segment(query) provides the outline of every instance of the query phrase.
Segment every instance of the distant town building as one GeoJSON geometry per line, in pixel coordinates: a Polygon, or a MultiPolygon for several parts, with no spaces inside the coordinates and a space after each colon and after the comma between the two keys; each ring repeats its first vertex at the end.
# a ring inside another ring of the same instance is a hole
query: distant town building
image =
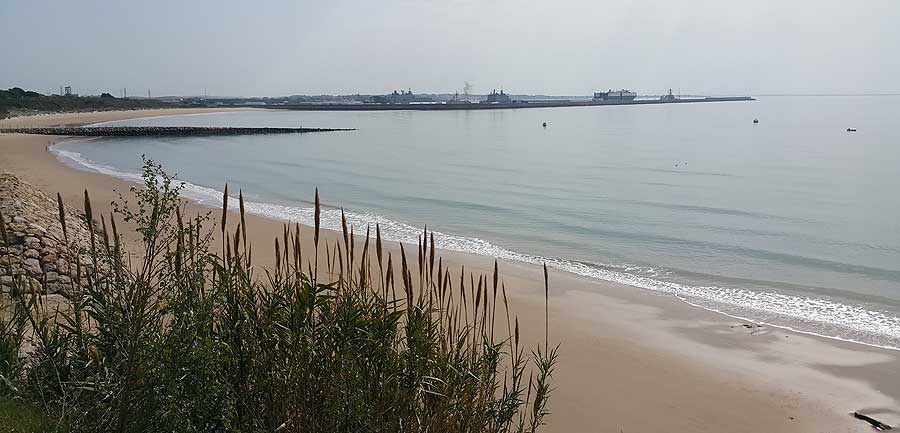
{"type": "Polygon", "coordinates": [[[63,96],[71,97],[75,96],[79,96],[78,95],[73,93],[72,90],[71,86],[65,86],[63,96]]]}

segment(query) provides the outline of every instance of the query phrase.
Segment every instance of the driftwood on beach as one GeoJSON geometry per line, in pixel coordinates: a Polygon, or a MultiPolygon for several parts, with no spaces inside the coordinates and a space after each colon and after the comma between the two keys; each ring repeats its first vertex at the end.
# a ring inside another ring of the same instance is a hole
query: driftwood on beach
{"type": "Polygon", "coordinates": [[[251,135],[274,134],[306,133],[315,132],[347,131],[356,130],[351,128],[313,128],[255,127],[199,127],[177,126],[123,126],[121,127],[46,127],[24,128],[10,128],[0,129],[0,133],[12,133],[46,135],[102,137],[109,136],[203,136],[226,135],[251,135]]]}
{"type": "Polygon", "coordinates": [[[868,422],[874,429],[881,431],[892,430],[891,426],[875,419],[869,416],[862,414],[858,412],[853,412],[853,416],[858,419],[868,422]]]}

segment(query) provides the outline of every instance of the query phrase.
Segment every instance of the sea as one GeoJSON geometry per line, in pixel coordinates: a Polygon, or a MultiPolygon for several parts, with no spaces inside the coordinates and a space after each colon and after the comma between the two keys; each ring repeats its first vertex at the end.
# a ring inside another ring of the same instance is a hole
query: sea
{"type": "Polygon", "coordinates": [[[168,126],[322,127],[351,128],[355,131],[253,136],[109,138],[60,142],[51,149],[65,163],[127,179],[138,179],[144,154],[186,183],[184,195],[211,206],[219,206],[224,185],[246,194],[248,212],[311,225],[314,190],[318,188],[325,206],[322,226],[339,230],[341,206],[358,234],[378,222],[387,240],[415,242],[424,225],[435,232],[437,247],[547,266],[590,278],[618,282],[640,289],[668,293],[696,306],[748,320],[838,339],[900,350],[900,96],[770,96],[747,102],[454,111],[319,112],[267,110],[155,117],[105,123],[101,125],[168,126]]]}

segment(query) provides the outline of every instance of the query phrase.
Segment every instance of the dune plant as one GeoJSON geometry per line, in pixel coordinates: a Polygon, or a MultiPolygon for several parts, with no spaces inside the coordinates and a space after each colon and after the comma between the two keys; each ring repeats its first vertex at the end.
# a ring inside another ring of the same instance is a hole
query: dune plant
{"type": "Polygon", "coordinates": [[[550,381],[558,354],[546,334],[544,344],[528,351],[521,340],[518,319],[512,314],[496,262],[492,274],[453,273],[437,255],[433,234],[424,229],[417,245],[400,245],[399,255],[387,250],[378,225],[360,241],[344,221],[340,238],[328,243],[320,229],[321,204],[315,192],[314,252],[302,251],[299,225],[285,225],[274,241],[274,262],[257,267],[247,237],[243,195],[239,193],[239,220],[229,226],[227,186],[220,219],[214,222],[208,214],[185,219],[179,195],[181,185],[151,161],[145,161],[143,188],[133,188],[134,202],[121,198],[114,206],[115,211],[96,222],[87,192],[84,197],[84,220],[91,229],[89,239],[68,239],[61,199],[59,205],[60,220],[72,257],[78,258],[66,295],[67,307],[50,309],[39,291],[18,279],[5,299],[0,330],[0,373],[5,394],[34,403],[53,421],[58,431],[118,432],[537,432],[549,415],[550,381]],[[127,254],[116,221],[126,220],[140,235],[141,254],[127,254]],[[416,248],[415,259],[408,259],[407,249],[416,248]]]}

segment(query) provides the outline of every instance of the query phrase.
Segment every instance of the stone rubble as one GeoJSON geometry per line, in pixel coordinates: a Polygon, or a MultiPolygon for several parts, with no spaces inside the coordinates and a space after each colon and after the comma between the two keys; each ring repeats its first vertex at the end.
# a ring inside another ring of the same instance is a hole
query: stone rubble
{"type": "MultiPolygon", "coordinates": [[[[84,213],[65,205],[66,227],[71,248],[65,244],[62,227],[59,221],[59,212],[56,198],[49,196],[37,188],[9,173],[0,172],[0,210],[5,224],[8,245],[0,235],[0,291],[7,292],[13,287],[14,277],[25,287],[39,289],[45,294],[61,294],[71,287],[73,279],[70,273],[75,271],[75,245],[87,245],[90,234],[88,225],[84,222],[84,213]]],[[[91,261],[86,251],[78,251],[82,265],[85,269],[91,261]]]]}

